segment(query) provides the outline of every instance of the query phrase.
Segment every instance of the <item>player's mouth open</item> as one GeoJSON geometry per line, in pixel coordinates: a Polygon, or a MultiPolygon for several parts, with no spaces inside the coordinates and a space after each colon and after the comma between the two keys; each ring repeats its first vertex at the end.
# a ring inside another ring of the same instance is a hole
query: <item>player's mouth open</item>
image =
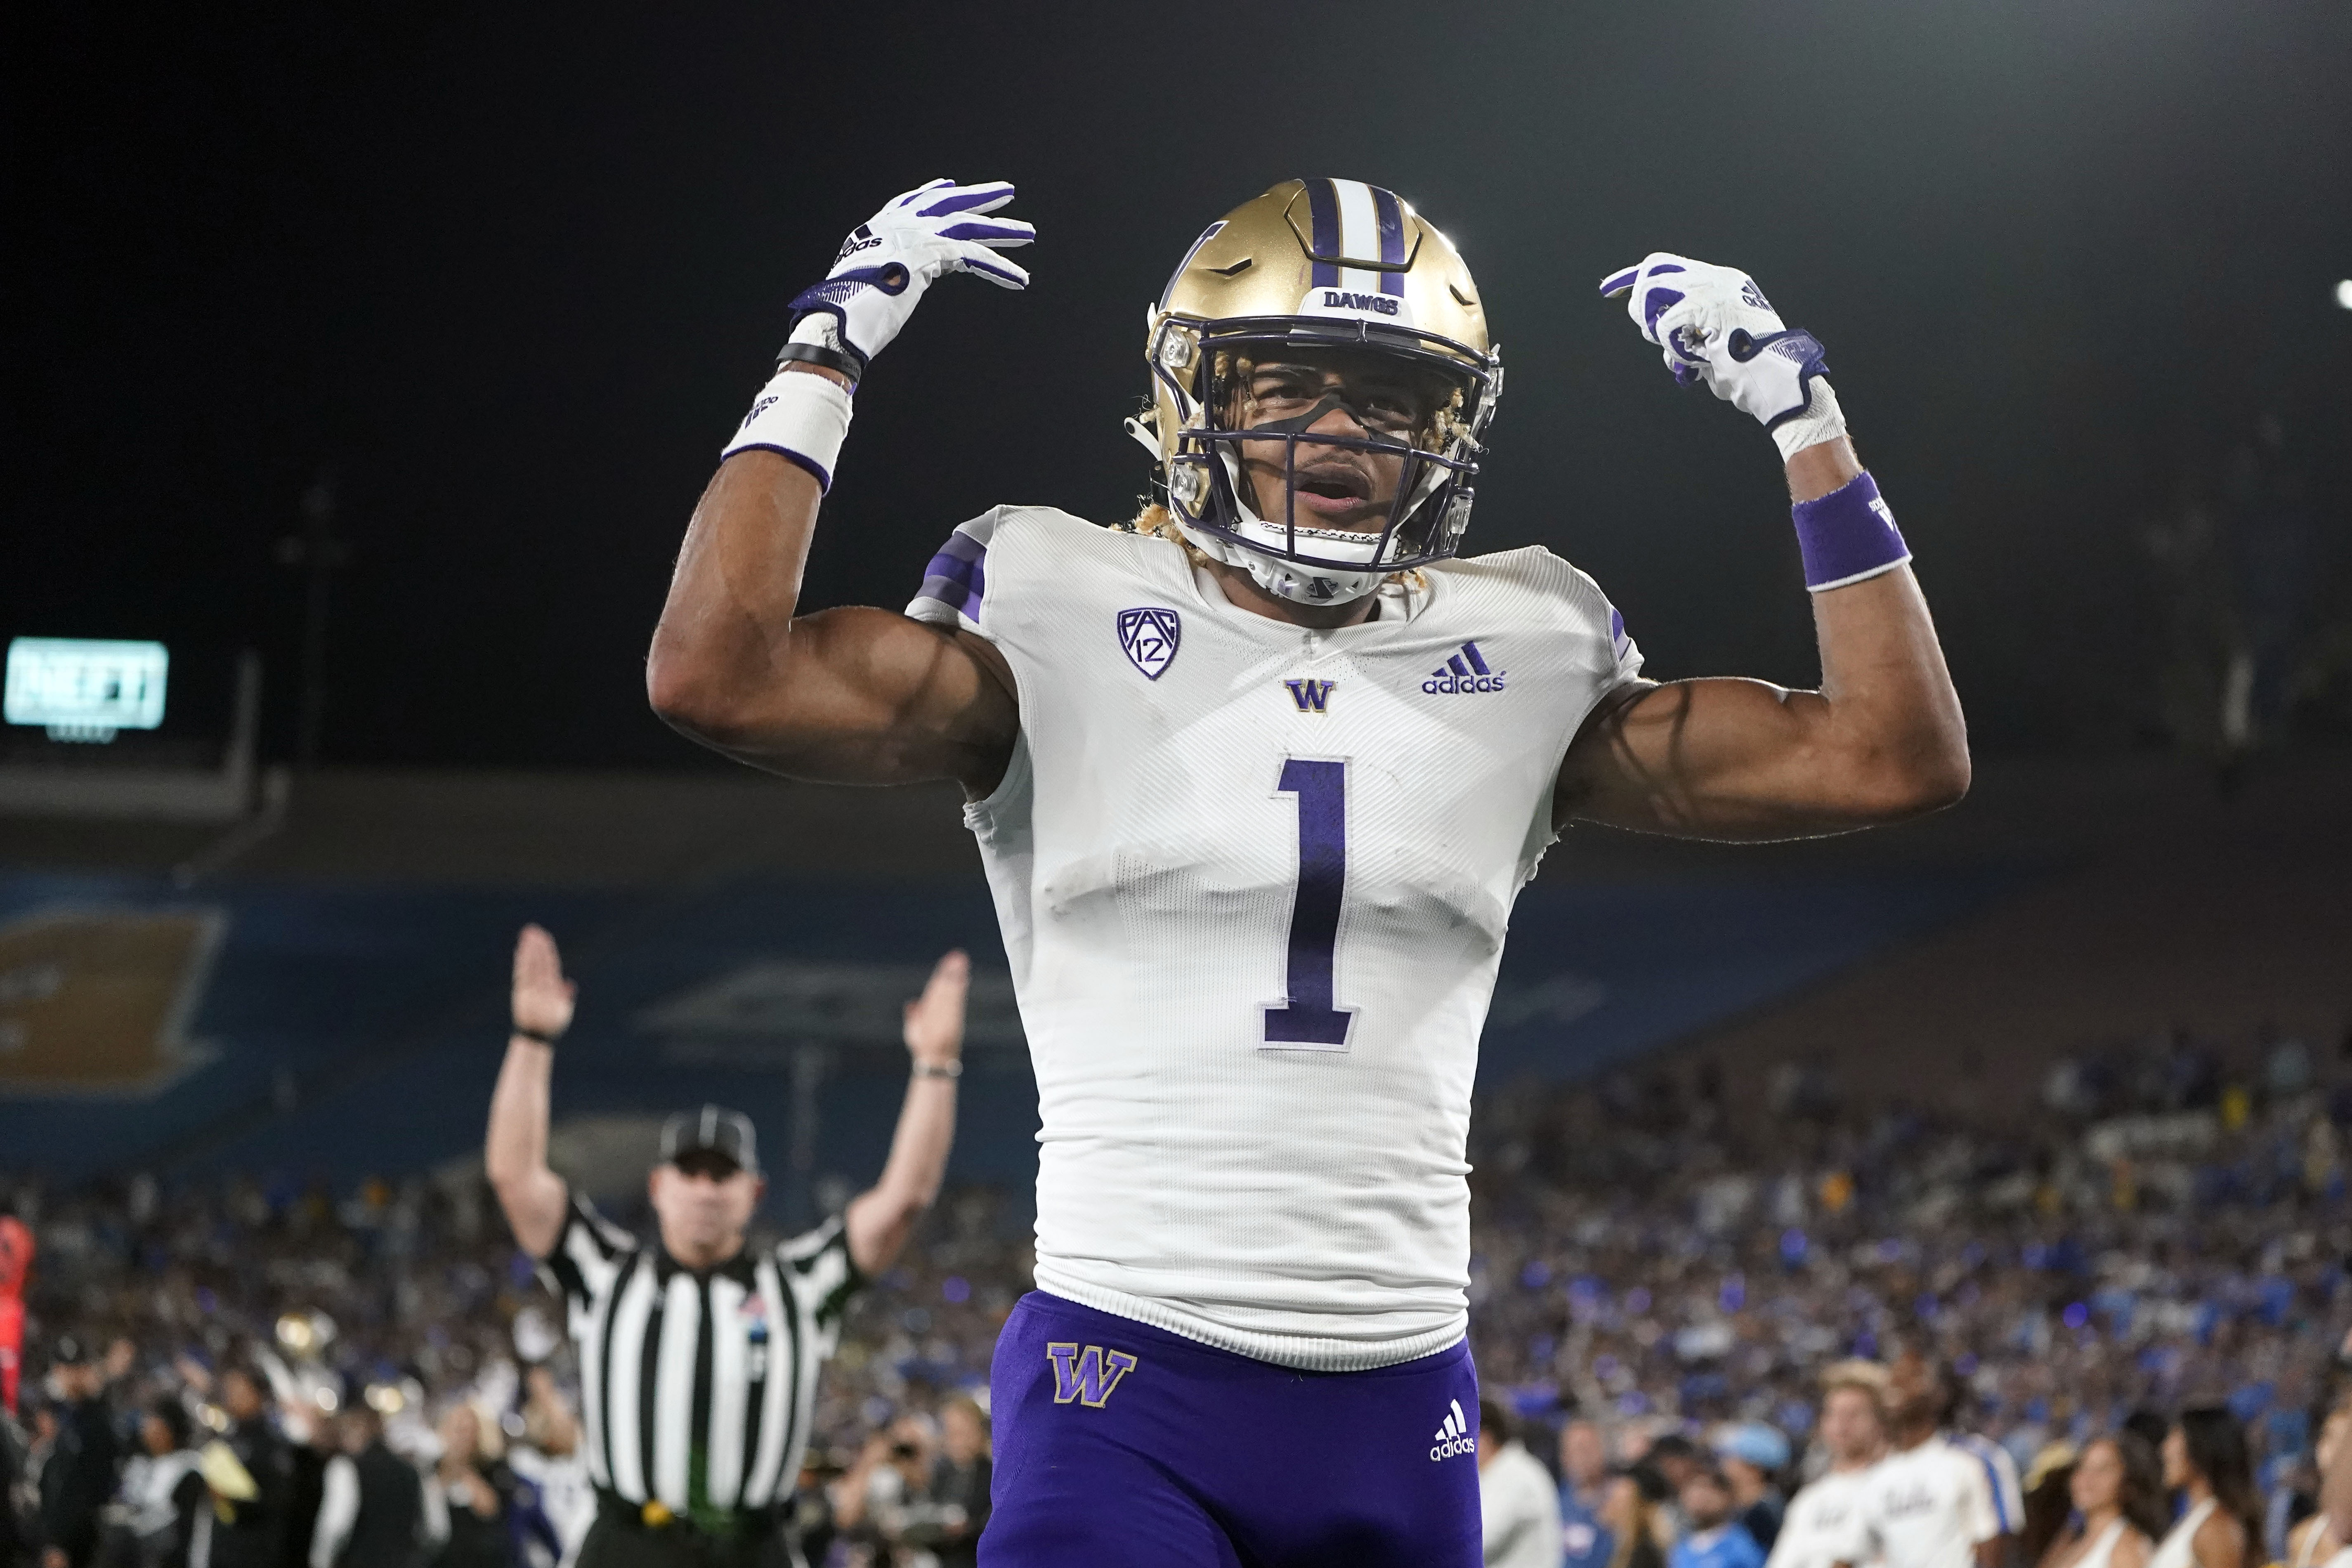
{"type": "Polygon", "coordinates": [[[1360,511],[1371,499],[1371,487],[1368,478],[1350,466],[1330,465],[1301,471],[1295,480],[1295,496],[1301,511],[1318,520],[1336,521],[1360,511]]]}

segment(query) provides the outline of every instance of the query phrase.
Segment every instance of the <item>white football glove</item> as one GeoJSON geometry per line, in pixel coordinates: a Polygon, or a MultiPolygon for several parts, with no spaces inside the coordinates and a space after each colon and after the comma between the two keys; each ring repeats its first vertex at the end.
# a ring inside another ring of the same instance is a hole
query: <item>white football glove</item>
{"type": "Polygon", "coordinates": [[[1014,186],[1003,181],[961,186],[943,177],[898,196],[846,238],[825,280],[798,295],[791,303],[798,312],[787,341],[848,353],[860,369],[897,336],[930,282],[950,271],[971,271],[1009,289],[1025,288],[1030,275],[997,252],[1034,241],[1034,226],[1015,218],[989,216],[1014,198],[1014,186]]]}
{"type": "Polygon", "coordinates": [[[1700,384],[1756,417],[1773,435],[1784,457],[1846,433],[1844,424],[1828,381],[1822,344],[1808,331],[1788,329],[1751,279],[1742,272],[1661,251],[1602,280],[1603,296],[1626,295],[1628,313],[1644,337],[1660,347],[1665,363],[1681,385],[1700,384]]]}

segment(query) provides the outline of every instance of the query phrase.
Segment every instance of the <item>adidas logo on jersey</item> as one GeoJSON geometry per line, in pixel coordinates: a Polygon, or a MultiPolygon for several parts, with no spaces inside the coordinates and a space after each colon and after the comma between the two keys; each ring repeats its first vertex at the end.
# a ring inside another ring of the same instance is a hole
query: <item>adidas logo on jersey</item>
{"type": "Polygon", "coordinates": [[[1422,689],[1430,694],[1464,694],[1502,691],[1505,688],[1507,671],[1489,668],[1475,642],[1467,642],[1423,683],[1422,689]]]}
{"type": "Polygon", "coordinates": [[[1474,1454],[1476,1449],[1476,1437],[1457,1400],[1449,1401],[1449,1414],[1435,1434],[1433,1445],[1428,1452],[1432,1462],[1441,1462],[1446,1458],[1474,1454]]]}

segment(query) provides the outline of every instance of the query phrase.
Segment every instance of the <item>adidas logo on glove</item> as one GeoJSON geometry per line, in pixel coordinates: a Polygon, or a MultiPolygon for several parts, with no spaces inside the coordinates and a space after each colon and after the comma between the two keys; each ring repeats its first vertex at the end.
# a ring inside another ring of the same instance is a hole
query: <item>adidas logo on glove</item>
{"type": "Polygon", "coordinates": [[[1505,688],[1506,671],[1489,668],[1476,644],[1468,641],[1423,684],[1422,690],[1433,694],[1465,694],[1502,691],[1505,688]]]}

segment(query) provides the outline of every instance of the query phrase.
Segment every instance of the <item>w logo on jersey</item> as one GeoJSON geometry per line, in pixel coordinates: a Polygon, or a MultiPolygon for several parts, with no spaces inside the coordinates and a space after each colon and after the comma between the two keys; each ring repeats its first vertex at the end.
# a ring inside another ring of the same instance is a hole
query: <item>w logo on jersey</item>
{"type": "Polygon", "coordinates": [[[1292,679],[1283,681],[1299,712],[1326,712],[1328,697],[1337,681],[1326,679],[1292,679]]]}
{"type": "Polygon", "coordinates": [[[1072,1342],[1056,1342],[1046,1345],[1045,1353],[1055,1373],[1055,1404],[1066,1405],[1076,1401],[1089,1408],[1102,1408],[1124,1376],[1139,1365],[1139,1358],[1129,1352],[1089,1345],[1083,1347],[1072,1342]]]}
{"type": "Polygon", "coordinates": [[[1181,637],[1181,622],[1176,611],[1165,607],[1152,606],[1121,610],[1117,616],[1117,626],[1121,646],[1132,663],[1149,679],[1156,681],[1176,657],[1181,637]]]}
{"type": "Polygon", "coordinates": [[[1475,641],[1467,642],[1423,683],[1422,690],[1433,694],[1463,694],[1500,691],[1505,689],[1506,671],[1490,668],[1475,641]]]}

